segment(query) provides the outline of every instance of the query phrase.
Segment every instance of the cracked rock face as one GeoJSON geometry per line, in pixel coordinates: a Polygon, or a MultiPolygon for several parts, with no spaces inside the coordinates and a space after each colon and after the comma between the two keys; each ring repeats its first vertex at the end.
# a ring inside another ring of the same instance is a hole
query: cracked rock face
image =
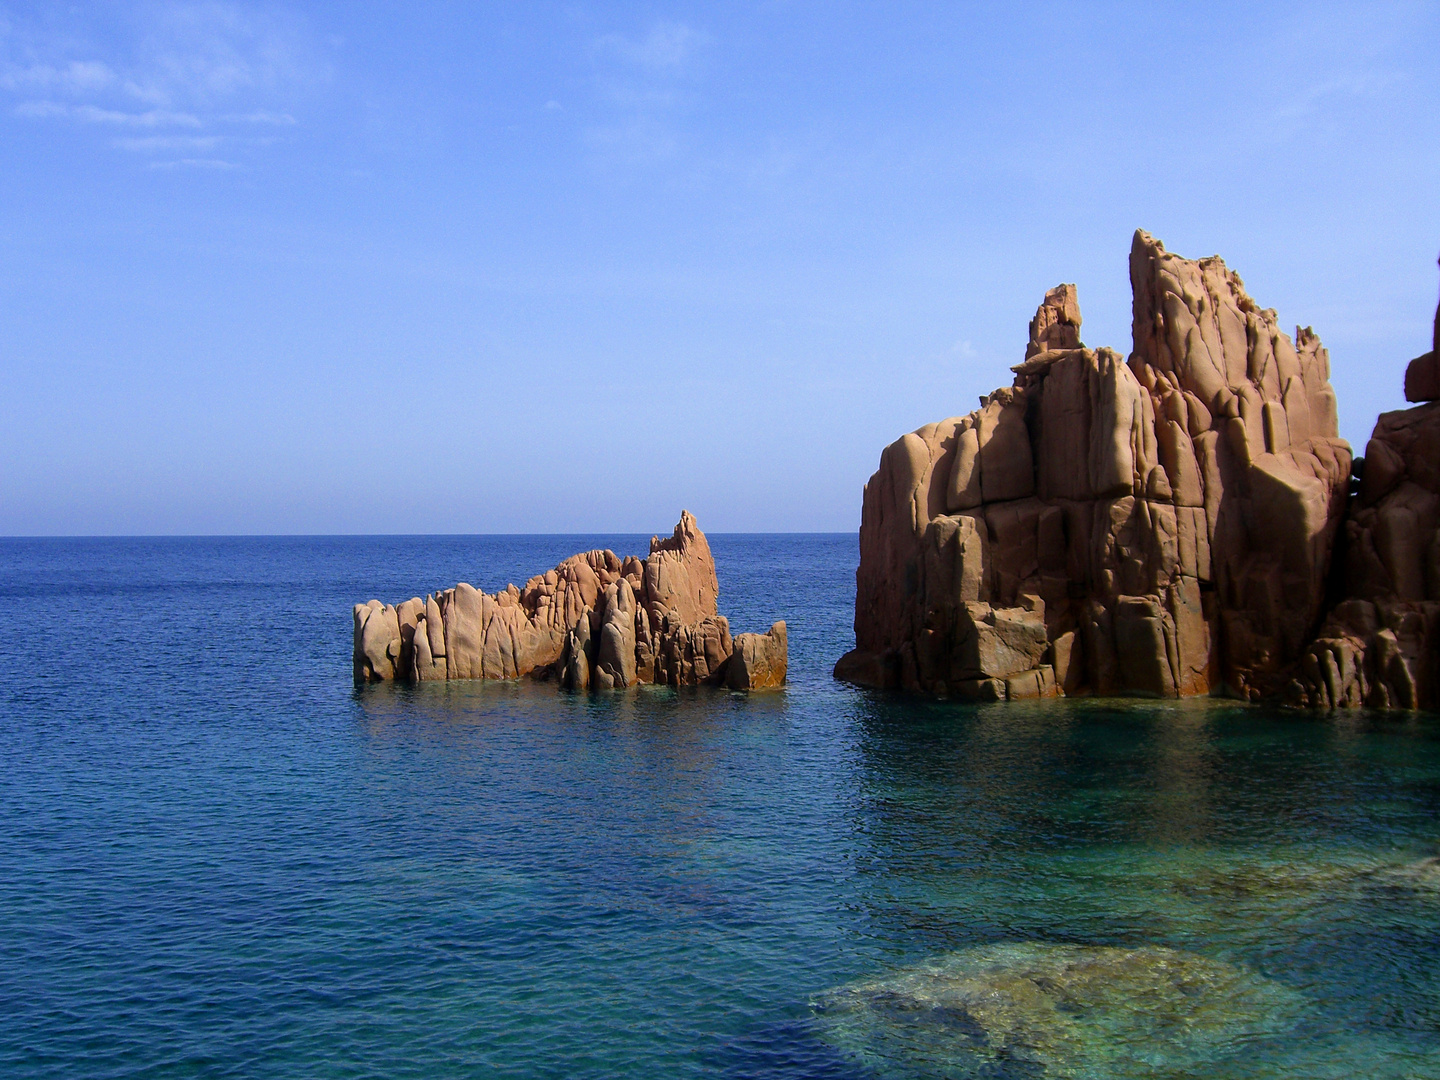
{"type": "Polygon", "coordinates": [[[837,664],[836,677],[864,684],[987,699],[1042,693],[1124,693],[1176,697],[1226,690],[1251,698],[1277,691],[1299,660],[1321,616],[1332,546],[1346,507],[1352,453],[1339,434],[1327,352],[1312,331],[1281,332],[1275,311],[1259,307],[1218,257],[1186,261],[1138,231],[1130,253],[1134,349],[1128,360],[1112,349],[1087,349],[1079,339],[1081,319],[1074,285],[1052,288],[1037,312],[1014,383],[983,398],[977,411],[928,425],[888,446],[864,493],[855,620],[856,649],[837,664]]]}
{"type": "MultiPolygon", "coordinates": [[[[652,538],[648,557],[622,559],[607,549],[573,555],[552,570],[491,596],[465,584],[391,607],[376,600],[354,606],[353,670],[356,683],[395,680],[419,682],[448,679],[508,679],[528,675],[551,677],[570,689],[613,689],[648,683],[692,685],[724,683],[736,647],[726,620],[717,610],[719,587],[711,550],[693,515],[685,511],[670,538],[652,538]]],[[[783,685],[786,662],[785,624],[781,621],[766,635],[741,635],[741,639],[764,637],[763,649],[747,646],[751,657],[741,665],[757,672],[742,688],[783,685]]]]}
{"type": "Polygon", "coordinates": [[[1346,519],[1341,543],[1344,599],[1332,609],[1285,692],[1293,704],[1332,707],[1367,705],[1373,707],[1426,708],[1440,707],[1440,399],[1440,386],[1434,385],[1436,357],[1440,354],[1440,308],[1436,307],[1435,350],[1412,361],[1405,376],[1406,399],[1426,402],[1413,408],[1381,414],[1367,446],[1359,486],[1346,519]]]}
{"type": "Polygon", "coordinates": [[[784,686],[788,664],[788,636],[786,623],[778,620],[766,634],[747,633],[734,636],[734,649],[727,666],[725,683],[729,688],[745,690],[784,686]]]}

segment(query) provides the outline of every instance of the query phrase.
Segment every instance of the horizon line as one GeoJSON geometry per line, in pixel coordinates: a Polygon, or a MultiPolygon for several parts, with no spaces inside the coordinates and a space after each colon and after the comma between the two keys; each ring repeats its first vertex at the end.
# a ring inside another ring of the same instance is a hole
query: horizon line
{"type": "MultiPolygon", "coordinates": [[[[194,539],[413,539],[503,537],[552,537],[657,536],[663,534],[640,531],[615,530],[583,532],[480,532],[430,533],[103,533],[52,534],[46,533],[0,535],[0,542],[23,540],[169,540],[194,539]]],[[[810,530],[722,531],[704,532],[705,537],[752,536],[841,536],[858,535],[858,528],[851,530],[810,530]]]]}

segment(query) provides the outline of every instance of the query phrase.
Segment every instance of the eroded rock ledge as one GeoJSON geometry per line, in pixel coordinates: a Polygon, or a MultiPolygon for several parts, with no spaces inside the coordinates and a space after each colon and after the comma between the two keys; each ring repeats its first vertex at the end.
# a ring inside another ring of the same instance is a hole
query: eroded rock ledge
{"type": "Polygon", "coordinates": [[[855,619],[857,648],[838,662],[835,676],[862,684],[986,699],[1081,693],[1187,696],[1222,690],[1249,699],[1277,693],[1290,684],[1324,614],[1333,543],[1346,511],[1352,452],[1339,435],[1327,353],[1312,330],[1281,331],[1275,311],[1259,307],[1218,257],[1186,261],[1141,230],[1132,244],[1133,350],[1128,360],[1113,350],[1085,348],[1074,285],[1051,289],[1030,325],[1030,341],[1012,385],[989,394],[976,412],[925,426],[888,447],[864,492],[855,619]]]}
{"type": "Polygon", "coordinates": [[[652,538],[648,557],[620,557],[606,549],[574,554],[552,570],[491,596],[466,584],[392,606],[376,600],[355,605],[353,662],[355,683],[394,680],[553,678],[570,689],[609,689],[649,683],[677,685],[723,684],[742,690],[784,685],[788,658],[786,623],[777,621],[767,633],[731,635],[727,619],[717,613],[718,582],[711,550],[693,515],[685,511],[671,538],[652,538]]]}

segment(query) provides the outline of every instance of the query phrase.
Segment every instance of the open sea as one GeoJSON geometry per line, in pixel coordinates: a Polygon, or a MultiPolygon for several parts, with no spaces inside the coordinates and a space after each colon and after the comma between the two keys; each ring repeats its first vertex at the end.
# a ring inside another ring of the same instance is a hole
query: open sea
{"type": "Polygon", "coordinates": [[[1425,714],[1289,713],[1216,702],[1068,701],[976,707],[863,692],[833,682],[830,666],[853,642],[854,535],[715,536],[722,609],[737,632],[789,622],[790,686],[773,694],[647,689],[589,698],[530,683],[352,687],[350,605],[373,597],[395,601],[465,580],[493,591],[591,546],[644,554],[648,536],[0,540],[0,598],[9,612],[0,700],[0,1078],[901,1077],[1440,1077],[1440,718],[1425,714]]]}

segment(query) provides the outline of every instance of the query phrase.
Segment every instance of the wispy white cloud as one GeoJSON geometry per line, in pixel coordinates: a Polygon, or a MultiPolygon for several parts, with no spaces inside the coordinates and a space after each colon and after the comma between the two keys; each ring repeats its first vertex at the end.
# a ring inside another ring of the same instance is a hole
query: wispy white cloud
{"type": "Polygon", "coordinates": [[[1312,84],[1299,93],[1293,95],[1279,105],[1272,114],[1276,122],[1294,121],[1356,101],[1384,96],[1407,80],[1403,72],[1384,70],[1360,70],[1338,75],[1312,84]]]}
{"type": "Polygon", "coordinates": [[[274,13],[228,3],[204,2],[200,3],[174,3],[159,9],[151,24],[146,27],[139,46],[144,61],[131,75],[126,87],[139,98],[162,104],[172,102],[213,103],[229,100],[245,92],[265,92],[304,81],[307,69],[296,28],[274,13]]]}
{"type": "Polygon", "coordinates": [[[23,103],[15,108],[15,115],[26,118],[39,119],[55,117],[67,117],[86,122],[121,126],[149,128],[170,126],[201,127],[203,122],[194,114],[160,110],[148,110],[144,112],[129,112],[103,108],[88,104],[74,105],[53,101],[32,101],[23,103]]]}
{"type": "Polygon", "coordinates": [[[116,76],[109,66],[98,61],[86,61],[74,61],[59,67],[48,64],[34,63],[27,66],[12,65],[0,70],[0,88],[18,92],[31,91],[58,92],[76,95],[104,89],[116,83],[116,76]]]}
{"type": "Polygon", "coordinates": [[[234,170],[242,167],[237,163],[215,158],[185,158],[175,160],[151,162],[149,168],[157,169],[191,168],[221,170],[234,170]]]}
{"type": "Polygon", "coordinates": [[[608,158],[632,164],[645,164],[673,158],[679,150],[679,139],[668,126],[648,117],[634,116],[613,124],[593,126],[585,131],[583,137],[585,144],[592,150],[608,158]]]}
{"type": "Polygon", "coordinates": [[[218,118],[224,122],[249,124],[281,126],[291,126],[297,123],[296,118],[288,113],[260,110],[242,114],[226,114],[218,118]]]}
{"type": "Polygon", "coordinates": [[[633,38],[617,33],[606,34],[596,40],[596,46],[633,65],[656,71],[673,70],[683,67],[706,40],[705,36],[685,24],[668,22],[654,24],[642,37],[633,38]]]}
{"type": "Polygon", "coordinates": [[[66,104],[50,101],[31,101],[17,105],[13,111],[15,115],[23,118],[38,119],[68,116],[71,108],[66,104]]]}
{"type": "Polygon", "coordinates": [[[683,23],[659,21],[637,36],[618,33],[605,34],[591,42],[598,65],[597,87],[611,114],[608,118],[585,129],[582,138],[596,160],[625,165],[645,165],[676,157],[683,147],[679,118],[695,97],[695,77],[702,48],[709,44],[709,36],[683,23]]]}
{"type": "MultiPolygon", "coordinates": [[[[21,119],[138,129],[204,129],[205,135],[110,139],[112,147],[138,152],[212,148],[241,127],[296,127],[295,101],[306,86],[326,78],[329,68],[299,22],[275,10],[214,0],[110,8],[102,19],[37,19],[27,26],[0,12],[0,100],[6,91],[20,99],[10,110],[21,119]]],[[[193,158],[180,162],[218,168],[213,159],[193,158]]],[[[233,141],[251,147],[275,140],[246,138],[233,141]]]]}
{"type": "Polygon", "coordinates": [[[146,136],[142,137],[123,137],[112,140],[112,145],[122,149],[141,152],[159,150],[214,150],[224,139],[220,136],[146,136]]]}

